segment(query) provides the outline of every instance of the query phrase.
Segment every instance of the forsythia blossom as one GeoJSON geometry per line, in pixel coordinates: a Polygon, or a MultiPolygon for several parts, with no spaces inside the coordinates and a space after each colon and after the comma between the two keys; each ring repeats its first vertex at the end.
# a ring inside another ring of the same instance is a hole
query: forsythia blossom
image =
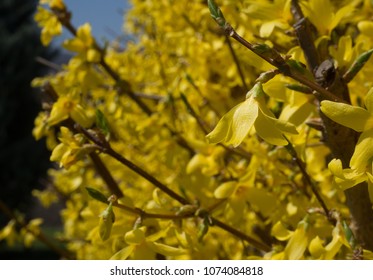
{"type": "Polygon", "coordinates": [[[264,92],[261,83],[256,83],[252,89],[247,93],[247,97],[245,101],[237,105],[221,118],[214,130],[206,136],[210,143],[217,143],[221,142],[228,145],[232,145],[236,147],[241,144],[244,139],[249,133],[251,128],[254,127],[257,134],[267,142],[274,145],[286,145],[287,142],[283,136],[283,133],[297,134],[295,126],[289,123],[276,119],[271,111],[266,106],[264,98],[264,92]]]}

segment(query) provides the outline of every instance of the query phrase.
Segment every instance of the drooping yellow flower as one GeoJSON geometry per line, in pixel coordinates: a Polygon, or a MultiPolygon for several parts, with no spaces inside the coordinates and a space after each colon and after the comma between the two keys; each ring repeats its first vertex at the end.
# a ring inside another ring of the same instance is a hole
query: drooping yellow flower
{"type": "Polygon", "coordinates": [[[342,20],[344,18],[353,12],[358,1],[352,1],[348,4],[341,7],[340,9],[336,10],[333,6],[330,0],[311,0],[303,3],[304,11],[305,14],[316,27],[320,35],[330,35],[331,32],[342,20]]]}
{"type": "Polygon", "coordinates": [[[67,95],[66,96],[62,96],[58,98],[57,102],[53,104],[50,116],[47,123],[50,126],[56,125],[62,121],[67,119],[70,117],[76,122],[84,127],[89,127],[92,123],[91,118],[87,114],[83,107],[79,103],[78,99],[67,95]]]}
{"type": "Polygon", "coordinates": [[[185,249],[174,247],[164,244],[157,242],[156,241],[165,236],[170,227],[166,227],[166,228],[154,234],[147,236],[145,234],[147,229],[146,227],[142,227],[130,231],[125,234],[125,240],[128,245],[119,251],[110,258],[113,260],[123,260],[128,259],[131,255],[136,257],[133,259],[154,259],[156,252],[166,256],[176,256],[181,255],[186,253],[185,249]]]}
{"type": "Polygon", "coordinates": [[[250,0],[246,2],[248,2],[249,6],[244,12],[248,13],[249,16],[254,18],[259,19],[263,22],[260,26],[259,32],[261,37],[266,38],[270,36],[276,27],[282,30],[290,29],[289,21],[290,21],[292,17],[290,11],[290,0],[285,0],[263,1],[250,0]]]}
{"type": "Polygon", "coordinates": [[[62,44],[66,49],[71,51],[76,52],[81,56],[83,60],[90,62],[99,62],[101,58],[99,51],[95,47],[95,43],[94,39],[91,34],[91,28],[90,24],[86,23],[78,28],[77,33],[75,38],[67,40],[62,44]]]}
{"type": "Polygon", "coordinates": [[[63,166],[67,169],[73,164],[84,157],[87,154],[93,151],[95,148],[94,146],[87,144],[85,146],[85,140],[82,134],[73,134],[69,129],[65,127],[61,127],[61,134],[59,140],[62,142],[56,146],[53,151],[49,160],[59,162],[61,167],[63,166]]]}
{"type": "Polygon", "coordinates": [[[41,41],[44,46],[46,46],[50,43],[53,38],[54,37],[60,35],[62,32],[62,26],[57,17],[50,11],[44,8],[39,6],[35,15],[35,20],[42,29],[41,34],[41,41]]]}
{"type": "Polygon", "coordinates": [[[321,101],[321,111],[332,120],[338,123],[361,133],[350,161],[349,168],[342,169],[342,163],[339,159],[335,159],[330,162],[328,167],[334,176],[334,183],[343,189],[350,188],[364,181],[368,181],[370,186],[373,181],[372,170],[373,148],[373,87],[368,93],[365,100],[365,105],[366,109],[361,107],[330,101],[321,101]]]}
{"type": "Polygon", "coordinates": [[[361,171],[365,171],[367,166],[370,165],[373,155],[373,87],[367,94],[365,101],[365,109],[361,107],[335,102],[325,100],[321,102],[321,111],[332,120],[340,124],[350,128],[358,132],[362,132],[356,145],[354,153],[350,161],[350,165],[351,169],[361,172],[361,171]]]}
{"type": "Polygon", "coordinates": [[[219,142],[236,147],[241,144],[244,139],[249,133],[252,127],[254,127],[258,135],[267,142],[274,145],[286,145],[287,143],[282,133],[298,134],[297,133],[295,126],[284,121],[276,119],[272,112],[266,106],[264,98],[264,92],[261,83],[256,83],[252,89],[248,93],[245,101],[237,105],[222,117],[213,131],[206,136],[210,143],[219,143],[219,142]]]}

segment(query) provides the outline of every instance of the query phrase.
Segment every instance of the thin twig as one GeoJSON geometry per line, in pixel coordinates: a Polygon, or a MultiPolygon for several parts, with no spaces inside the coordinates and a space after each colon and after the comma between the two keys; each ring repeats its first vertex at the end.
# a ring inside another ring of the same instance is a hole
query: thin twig
{"type": "Polygon", "coordinates": [[[61,66],[46,59],[42,57],[39,56],[34,59],[39,63],[52,69],[56,71],[60,71],[62,69],[61,66]]]}
{"type": "MultiPolygon", "coordinates": [[[[118,91],[127,95],[135,102],[146,115],[151,116],[153,112],[140,98],[131,88],[131,86],[129,82],[120,78],[120,77],[106,62],[104,58],[105,56],[105,52],[93,39],[93,45],[96,50],[100,53],[101,59],[99,63],[105,70],[113,79],[117,83],[118,91]]],[[[65,10],[54,11],[54,12],[60,21],[69,31],[72,35],[77,36],[77,31],[75,27],[71,24],[69,11],[65,10]]],[[[171,132],[172,136],[176,136],[176,141],[178,144],[189,152],[192,157],[195,153],[194,150],[190,147],[186,140],[178,132],[174,131],[171,127],[166,124],[163,125],[171,132]]]]}
{"type": "Polygon", "coordinates": [[[315,71],[320,64],[320,59],[315,46],[312,34],[311,28],[311,24],[307,18],[305,18],[300,6],[297,0],[291,0],[291,11],[296,22],[293,26],[297,36],[299,45],[302,49],[308,65],[312,73],[315,71]]]}
{"type": "Polygon", "coordinates": [[[110,144],[107,141],[104,147],[102,141],[97,139],[84,128],[77,124],[76,123],[75,128],[82,133],[89,139],[97,145],[100,150],[104,153],[109,155],[114,158],[145,179],[150,182],[165,193],[182,204],[189,204],[189,201],[183,197],[179,195],[165,185],[159,181],[153,176],[148,173],[140,167],[135,164],[121,155],[111,148],[110,144]]]}
{"type": "Polygon", "coordinates": [[[310,187],[312,192],[323,209],[328,220],[329,220],[334,226],[336,221],[334,219],[331,214],[332,213],[328,208],[326,204],[320,194],[313,180],[312,180],[305,167],[305,163],[299,158],[295,149],[289,140],[286,136],[284,136],[287,141],[288,141],[288,146],[287,144],[286,149],[291,156],[293,160],[297,165],[301,172],[305,180],[310,187]]]}
{"type": "Polygon", "coordinates": [[[123,197],[124,195],[117,183],[106,166],[103,162],[99,155],[92,151],[89,155],[95,167],[95,168],[102,178],[106,184],[111,194],[114,194],[119,198],[123,197]]]}
{"type": "Polygon", "coordinates": [[[236,54],[235,50],[234,50],[232,45],[230,41],[230,39],[228,35],[225,35],[226,41],[226,42],[228,46],[234,62],[236,66],[238,72],[243,86],[245,90],[246,93],[249,89],[248,85],[246,83],[244,75],[239,61],[236,54]]]}
{"type": "Polygon", "coordinates": [[[247,41],[243,38],[232,28],[230,35],[233,38],[247,48],[252,51],[266,61],[272,65],[279,69],[279,70],[283,75],[288,76],[308,87],[312,89],[314,94],[320,99],[320,94],[323,99],[327,99],[332,101],[345,103],[345,101],[322,87],[314,82],[296,72],[291,70],[291,68],[287,65],[285,60],[283,60],[283,63],[279,63],[273,59],[257,52],[252,44],[247,41]]]}
{"type": "MultiPolygon", "coordinates": [[[[112,149],[108,143],[102,147],[102,142],[89,133],[87,130],[80,126],[76,125],[81,132],[89,139],[93,142],[100,147],[102,152],[107,154],[114,158],[127,167],[154,185],[172,198],[184,205],[190,205],[190,202],[185,198],[181,196],[169,188],[150,174],[112,149]]],[[[269,251],[272,249],[267,245],[261,243],[242,232],[220,221],[215,218],[211,217],[213,224],[243,240],[247,241],[257,248],[265,251],[269,251]]],[[[168,219],[175,216],[167,216],[168,219]]],[[[182,215],[181,215],[182,218],[187,217],[182,215]]]]}
{"type": "Polygon", "coordinates": [[[211,217],[212,223],[216,226],[217,226],[226,231],[230,233],[251,244],[258,249],[268,252],[269,250],[270,252],[272,248],[266,244],[260,242],[255,239],[228,225],[213,217],[211,217]]]}
{"type": "Polygon", "coordinates": [[[152,218],[157,219],[176,220],[192,217],[194,216],[194,213],[193,213],[186,215],[168,214],[150,213],[138,208],[134,208],[121,204],[117,202],[113,202],[115,203],[112,203],[112,206],[126,211],[135,215],[139,216],[143,219],[152,218]]]}

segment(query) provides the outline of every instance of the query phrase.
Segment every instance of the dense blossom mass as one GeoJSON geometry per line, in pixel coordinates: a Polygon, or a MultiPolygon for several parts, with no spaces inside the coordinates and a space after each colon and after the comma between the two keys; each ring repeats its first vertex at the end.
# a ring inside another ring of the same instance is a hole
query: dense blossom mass
{"type": "MultiPolygon", "coordinates": [[[[101,47],[92,36],[89,22],[75,28],[70,21],[71,14],[61,0],[43,0],[34,18],[42,28],[41,39],[46,46],[64,30],[72,35],[62,46],[75,54],[59,72],[33,80],[34,87],[42,87],[47,97],[42,111],[35,121],[34,135],[36,139],[45,137],[55,168],[48,172],[54,185],[34,193],[47,208],[61,196],[66,202],[61,214],[64,227],[60,237],[76,259],[324,259],[373,258],[372,246],[365,237],[369,228],[364,221],[372,221],[373,217],[360,217],[357,207],[368,207],[363,215],[372,215],[373,187],[372,163],[373,149],[373,65],[370,56],[373,45],[373,2],[368,0],[339,1],[327,0],[231,0],[211,1],[191,0],[131,1],[132,7],[126,16],[124,27],[130,39],[122,49],[114,42],[101,47]],[[365,203],[346,203],[358,188],[366,192],[365,203]]],[[[12,243],[22,235],[29,246],[40,229],[41,220],[33,220],[18,234],[13,220],[1,231],[0,238],[12,243]]]]}

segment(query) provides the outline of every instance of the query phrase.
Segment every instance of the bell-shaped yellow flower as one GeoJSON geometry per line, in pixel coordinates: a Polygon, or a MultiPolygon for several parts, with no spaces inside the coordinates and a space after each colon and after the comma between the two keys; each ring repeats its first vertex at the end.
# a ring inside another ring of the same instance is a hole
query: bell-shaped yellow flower
{"type": "Polygon", "coordinates": [[[95,150],[95,147],[89,144],[85,144],[85,140],[82,134],[73,134],[69,129],[65,127],[61,127],[61,135],[58,139],[62,142],[56,146],[53,151],[49,160],[53,161],[60,162],[60,166],[67,169],[76,162],[81,159],[87,154],[95,150]]]}
{"type": "Polygon", "coordinates": [[[34,18],[40,27],[42,27],[41,36],[41,41],[44,46],[46,46],[50,43],[53,38],[54,37],[60,35],[62,32],[62,25],[54,14],[46,9],[39,6],[36,13],[34,18]]]}
{"type": "Polygon", "coordinates": [[[320,35],[330,35],[331,32],[342,20],[344,18],[353,12],[355,8],[356,1],[351,1],[351,3],[347,5],[342,6],[337,10],[333,5],[330,0],[310,0],[303,4],[305,16],[309,18],[311,22],[315,25],[320,35]]]}
{"type": "Polygon", "coordinates": [[[87,116],[86,112],[83,107],[79,104],[77,99],[69,96],[62,96],[58,98],[57,103],[54,103],[49,117],[47,123],[50,126],[56,125],[62,121],[68,119],[69,117],[79,124],[84,127],[89,127],[92,123],[92,119],[88,116],[87,116]]]}
{"type": "Polygon", "coordinates": [[[167,256],[176,256],[181,255],[186,253],[186,249],[171,246],[157,242],[156,241],[164,237],[170,228],[170,226],[167,227],[154,234],[146,236],[145,234],[148,229],[144,226],[130,231],[125,234],[125,241],[128,245],[119,251],[111,257],[111,260],[123,260],[128,259],[131,255],[136,257],[134,259],[154,259],[156,253],[158,253],[167,256]]]}
{"type": "Polygon", "coordinates": [[[96,48],[94,39],[91,34],[91,26],[87,23],[78,28],[77,33],[75,38],[66,41],[62,44],[67,50],[78,53],[84,61],[93,62],[100,62],[101,56],[99,52],[96,48]]]}
{"type": "Polygon", "coordinates": [[[285,133],[298,134],[294,125],[281,120],[276,119],[272,112],[266,107],[263,88],[261,83],[256,83],[252,89],[247,93],[247,97],[245,101],[237,105],[221,118],[214,130],[206,136],[210,143],[222,143],[236,147],[241,144],[244,139],[249,133],[252,127],[254,126],[257,133],[262,139],[271,144],[276,145],[287,145],[287,142],[282,134],[285,133]]]}

